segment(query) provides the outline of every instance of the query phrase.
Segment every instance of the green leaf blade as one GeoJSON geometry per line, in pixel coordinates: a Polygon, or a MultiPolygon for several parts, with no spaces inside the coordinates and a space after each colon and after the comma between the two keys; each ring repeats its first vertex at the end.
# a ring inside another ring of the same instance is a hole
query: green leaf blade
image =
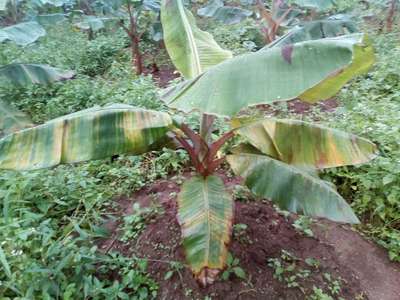
{"type": "Polygon", "coordinates": [[[32,84],[48,84],[56,81],[67,80],[73,78],[76,74],[72,71],[64,71],[47,65],[33,64],[11,64],[0,67],[0,78],[3,84],[7,85],[24,86],[32,84]]]}
{"type": "Polygon", "coordinates": [[[236,132],[247,139],[250,143],[264,154],[291,165],[303,168],[315,168],[319,169],[359,164],[367,162],[376,157],[376,146],[369,141],[363,138],[337,130],[331,129],[305,122],[296,120],[270,118],[248,123],[246,119],[241,119],[237,118],[232,121],[234,127],[239,127],[236,132]]]}
{"type": "Polygon", "coordinates": [[[295,44],[289,48],[282,48],[277,47],[235,57],[211,68],[206,72],[180,86],[174,90],[169,90],[167,94],[163,97],[168,105],[186,112],[197,109],[201,112],[229,116],[237,114],[241,109],[251,105],[268,104],[278,101],[286,101],[301,96],[304,100],[313,101],[326,99],[337,93],[344,84],[353,77],[366,71],[373,64],[373,54],[369,45],[364,40],[364,34],[356,34],[342,37],[308,41],[295,44]],[[354,61],[357,65],[353,66],[354,61]]]}
{"type": "Polygon", "coordinates": [[[238,155],[229,155],[227,159],[235,174],[244,178],[245,183],[254,194],[258,196],[270,199],[282,209],[292,212],[314,217],[323,217],[338,222],[352,223],[356,224],[360,222],[350,207],[341,196],[326,183],[312,176],[301,170],[263,155],[247,154],[240,154],[238,155]]]}
{"type": "Polygon", "coordinates": [[[32,126],[31,121],[28,116],[12,107],[12,106],[0,100],[0,137],[25,128],[32,126]]]}
{"type": "Polygon", "coordinates": [[[269,44],[263,48],[265,50],[274,47],[281,47],[305,41],[336,37],[338,36],[355,33],[357,32],[356,24],[352,21],[346,18],[337,20],[336,19],[332,19],[313,21],[307,22],[294,27],[288,32],[278,39],[269,44]]]}
{"type": "Polygon", "coordinates": [[[167,50],[175,66],[183,75],[187,80],[195,77],[202,73],[209,68],[227,59],[232,57],[232,52],[223,49],[217,44],[212,35],[199,29],[196,25],[195,19],[191,13],[184,6],[181,0],[163,0],[161,10],[161,20],[163,25],[164,35],[164,39],[167,50]]]}
{"type": "Polygon", "coordinates": [[[164,138],[172,125],[172,120],[168,114],[154,111],[140,109],[127,105],[114,105],[101,108],[93,108],[56,119],[39,126],[21,131],[7,136],[0,140],[0,169],[31,170],[51,167],[60,164],[72,163],[109,157],[113,155],[126,153],[137,155],[152,150],[153,145],[164,138]]]}
{"type": "Polygon", "coordinates": [[[184,183],[181,191],[178,197],[178,220],[181,226],[183,241],[186,257],[195,276],[203,285],[211,284],[215,279],[216,275],[224,268],[228,254],[227,245],[229,243],[232,226],[233,210],[233,202],[231,197],[227,194],[222,180],[216,176],[209,176],[205,178],[197,176],[184,183]]]}
{"type": "Polygon", "coordinates": [[[29,22],[25,22],[10,26],[0,29],[0,43],[7,41],[11,41],[21,46],[26,46],[33,43],[41,37],[45,36],[46,32],[44,28],[38,23],[34,21],[29,22]]]}

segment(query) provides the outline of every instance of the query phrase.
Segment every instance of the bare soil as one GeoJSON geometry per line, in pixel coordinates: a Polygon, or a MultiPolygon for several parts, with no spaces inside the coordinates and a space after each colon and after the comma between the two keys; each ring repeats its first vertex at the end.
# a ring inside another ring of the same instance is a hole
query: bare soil
{"type": "MultiPolygon", "coordinates": [[[[132,213],[132,203],[137,202],[142,206],[149,206],[156,200],[163,208],[164,212],[150,222],[137,240],[124,244],[118,240],[120,220],[109,221],[106,226],[111,232],[110,237],[99,241],[98,246],[103,251],[118,251],[128,256],[144,257],[149,259],[148,271],[160,286],[158,294],[158,299],[203,299],[207,296],[217,299],[308,299],[316,286],[328,293],[333,284],[325,277],[327,273],[333,280],[339,280],[341,289],[333,298],[384,300],[400,300],[400,266],[388,261],[386,252],[374,244],[366,240],[348,226],[338,224],[324,220],[313,225],[314,237],[306,237],[292,226],[297,216],[283,214],[276,211],[269,201],[235,201],[235,224],[246,224],[247,228],[244,233],[233,237],[229,249],[233,256],[240,260],[239,266],[246,272],[246,279],[240,279],[233,275],[226,281],[218,280],[214,285],[201,289],[186,266],[167,280],[164,279],[166,273],[171,270],[170,261],[185,262],[184,252],[180,244],[180,229],[176,219],[176,194],[179,190],[179,184],[170,179],[160,180],[128,197],[117,199],[118,207],[117,212],[121,217],[132,213]],[[309,277],[295,279],[299,286],[288,287],[288,282],[274,278],[274,269],[268,265],[268,259],[278,258],[283,264],[295,266],[293,272],[285,273],[285,278],[298,274],[303,270],[310,270],[309,277]],[[296,258],[287,261],[282,260],[282,250],[287,251],[296,258]],[[320,266],[307,265],[305,259],[315,259],[320,266]]],[[[241,179],[220,174],[229,190],[239,183],[241,179]]],[[[183,178],[189,177],[190,173],[185,173],[183,178]]]]}
{"type": "Polygon", "coordinates": [[[145,66],[143,71],[145,75],[151,74],[153,78],[153,79],[158,86],[162,88],[167,87],[170,82],[171,81],[181,76],[179,74],[176,70],[172,63],[168,64],[159,65],[155,63],[153,63],[153,64],[149,66],[145,66]]]}
{"type": "MultiPolygon", "coordinates": [[[[326,112],[330,112],[335,110],[339,106],[338,99],[332,98],[313,104],[308,103],[297,99],[287,101],[288,109],[291,113],[299,114],[301,115],[305,115],[309,114],[312,109],[316,107],[320,109],[321,111],[326,112]]],[[[269,115],[276,115],[279,111],[267,104],[261,104],[256,106],[257,109],[269,115]]]]}

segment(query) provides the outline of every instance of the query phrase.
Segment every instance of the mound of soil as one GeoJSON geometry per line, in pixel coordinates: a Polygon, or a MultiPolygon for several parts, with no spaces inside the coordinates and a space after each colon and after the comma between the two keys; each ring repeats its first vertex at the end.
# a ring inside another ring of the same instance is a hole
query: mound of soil
{"type": "MultiPolygon", "coordinates": [[[[234,224],[247,224],[246,230],[238,235],[234,234],[229,250],[234,257],[239,259],[239,264],[246,274],[246,279],[241,279],[232,274],[228,280],[218,280],[214,285],[201,289],[187,267],[173,273],[172,277],[166,280],[165,275],[171,268],[170,261],[185,262],[184,252],[180,244],[180,229],[176,219],[176,194],[179,190],[179,185],[172,180],[161,180],[141,190],[128,198],[118,199],[120,216],[132,214],[132,204],[137,201],[142,206],[149,206],[155,198],[164,207],[164,213],[160,215],[147,226],[138,239],[128,243],[118,242],[118,229],[119,221],[110,221],[106,226],[112,233],[110,238],[99,241],[99,248],[105,251],[118,251],[126,255],[149,258],[148,271],[159,284],[159,299],[204,299],[206,295],[214,299],[307,299],[317,287],[329,294],[346,299],[400,300],[400,267],[388,261],[384,250],[365,240],[347,226],[335,224],[327,221],[319,222],[313,226],[314,237],[306,237],[292,226],[297,216],[278,213],[268,201],[236,202],[234,224]],[[273,262],[280,264],[284,270],[273,267],[273,262]],[[335,282],[339,284],[339,290],[335,291],[335,282]]],[[[237,178],[229,178],[221,174],[230,189],[241,181],[237,178]]]]}

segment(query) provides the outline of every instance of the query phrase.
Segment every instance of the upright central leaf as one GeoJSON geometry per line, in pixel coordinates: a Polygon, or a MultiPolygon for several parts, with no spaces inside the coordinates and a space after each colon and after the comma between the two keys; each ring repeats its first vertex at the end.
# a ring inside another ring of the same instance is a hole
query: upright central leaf
{"type": "Polygon", "coordinates": [[[183,243],[185,250],[186,257],[195,276],[200,282],[204,286],[212,283],[219,272],[225,265],[227,254],[227,245],[230,239],[233,211],[233,202],[230,196],[225,192],[225,188],[222,180],[216,176],[209,176],[205,178],[197,176],[191,179],[184,184],[178,198],[178,219],[182,229],[183,243]]]}
{"type": "Polygon", "coordinates": [[[218,45],[210,34],[199,29],[196,25],[195,19],[191,13],[184,6],[181,0],[162,0],[161,19],[163,26],[165,44],[168,52],[175,66],[183,75],[187,79],[193,78],[202,73],[207,69],[227,59],[232,57],[232,52],[223,49],[218,45]]]}

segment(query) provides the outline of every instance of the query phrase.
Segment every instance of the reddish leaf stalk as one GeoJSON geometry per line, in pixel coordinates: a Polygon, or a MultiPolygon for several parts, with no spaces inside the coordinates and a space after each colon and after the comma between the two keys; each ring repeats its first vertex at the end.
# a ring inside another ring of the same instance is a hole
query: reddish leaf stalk
{"type": "Polygon", "coordinates": [[[391,0],[388,15],[386,21],[386,26],[387,32],[391,32],[392,30],[394,18],[396,8],[396,4],[397,0],[391,0]]]}
{"type": "Polygon", "coordinates": [[[142,34],[139,33],[137,29],[137,21],[132,11],[132,7],[129,1],[127,3],[127,8],[129,16],[129,28],[124,24],[123,20],[120,21],[120,25],[124,30],[130,38],[131,46],[132,64],[135,68],[137,76],[143,73],[143,60],[142,55],[140,49],[140,42],[142,34]]]}
{"type": "Polygon", "coordinates": [[[184,123],[180,128],[187,138],[185,138],[177,134],[175,134],[177,140],[188,153],[193,165],[198,173],[205,177],[214,173],[217,168],[222,164],[226,157],[218,158],[215,157],[218,151],[228,140],[234,136],[233,130],[226,133],[216,141],[212,144],[208,144],[201,136],[192,130],[184,123]],[[190,143],[187,141],[189,139],[190,143]]]}

